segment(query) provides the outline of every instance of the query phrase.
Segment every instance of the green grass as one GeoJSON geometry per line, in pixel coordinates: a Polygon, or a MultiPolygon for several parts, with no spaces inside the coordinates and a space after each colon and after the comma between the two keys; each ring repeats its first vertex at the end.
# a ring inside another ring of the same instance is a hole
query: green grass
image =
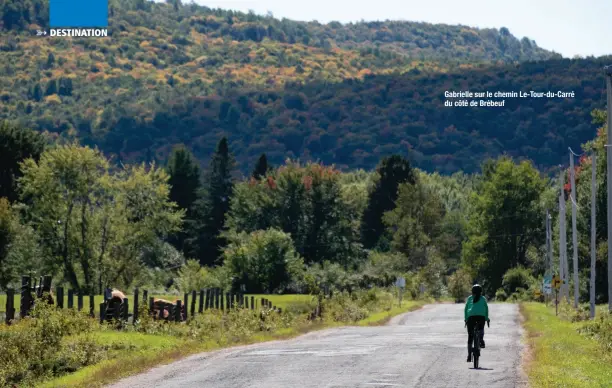
{"type": "Polygon", "coordinates": [[[547,387],[612,387],[612,355],[604,353],[600,344],[579,334],[576,330],[583,324],[566,321],[556,317],[554,307],[547,307],[539,303],[523,303],[520,308],[526,320],[525,325],[528,334],[529,354],[526,366],[532,388],[547,387]]]}
{"type": "MultiPolygon", "coordinates": [[[[256,306],[259,306],[261,302],[261,298],[268,299],[274,306],[285,309],[292,303],[298,303],[302,302],[307,303],[313,300],[313,296],[311,295],[260,295],[254,294],[256,295],[247,294],[246,297],[254,296],[256,301],[256,306]]],[[[250,304],[250,298],[249,301],[250,304]]]]}
{"type": "Polygon", "coordinates": [[[411,300],[409,301],[403,301],[401,307],[397,306],[393,307],[392,309],[387,311],[383,311],[371,314],[366,318],[356,323],[359,326],[374,326],[386,324],[391,318],[398,315],[406,312],[413,311],[420,308],[428,302],[424,301],[417,301],[411,300]]]}
{"type": "Polygon", "coordinates": [[[81,369],[73,373],[51,380],[39,386],[44,387],[55,387],[100,386],[107,382],[113,381],[132,373],[140,371],[151,365],[185,355],[191,350],[196,348],[195,342],[183,340],[172,336],[154,335],[131,332],[119,332],[105,331],[93,333],[95,341],[100,344],[109,346],[111,350],[108,359],[96,364],[81,369]]]}

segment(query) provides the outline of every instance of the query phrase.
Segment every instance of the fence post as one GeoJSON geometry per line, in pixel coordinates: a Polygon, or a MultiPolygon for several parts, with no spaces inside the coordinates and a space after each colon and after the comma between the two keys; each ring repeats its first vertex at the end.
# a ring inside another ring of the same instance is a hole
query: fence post
{"type": "Polygon", "coordinates": [[[52,277],[49,275],[44,275],[43,278],[42,282],[42,286],[41,297],[44,292],[51,293],[52,277]]]}
{"type": "Polygon", "coordinates": [[[231,294],[229,293],[225,293],[225,300],[226,298],[225,305],[225,311],[229,311],[231,304],[231,298],[230,300],[231,294]]]}
{"type": "Polygon", "coordinates": [[[68,291],[68,308],[70,309],[74,307],[73,305],[74,299],[74,290],[70,289],[68,291]]]}
{"type": "Polygon", "coordinates": [[[7,325],[11,323],[12,320],[14,320],[15,309],[14,308],[14,289],[7,289],[6,296],[7,294],[6,307],[6,314],[5,321],[7,325]]]}
{"type": "Polygon", "coordinates": [[[134,294],[134,298],[133,315],[132,324],[136,323],[138,316],[139,310],[138,312],[139,304],[139,290],[140,289],[136,288],[134,294]]]}
{"type": "Polygon", "coordinates": [[[181,314],[182,306],[182,302],[181,300],[177,300],[176,303],[175,316],[175,320],[176,322],[180,322],[182,321],[181,314]]]}
{"type": "Polygon", "coordinates": [[[246,307],[245,306],[245,298],[243,293],[239,293],[239,306],[242,308],[246,307]]]}
{"type": "Polygon", "coordinates": [[[235,295],[231,293],[226,293],[226,294],[228,301],[227,305],[227,309],[230,310],[234,308],[234,301],[235,295]]]}
{"type": "Polygon", "coordinates": [[[184,299],[185,317],[184,317],[186,320],[187,316],[187,311],[189,307],[189,293],[184,293],[184,299]]]}
{"type": "Polygon", "coordinates": [[[279,307],[278,309],[278,313],[281,314],[282,314],[282,308],[279,307]]]}
{"type": "Polygon", "coordinates": [[[21,298],[20,305],[20,317],[23,318],[26,316],[29,310],[29,305],[31,297],[30,296],[30,280],[31,280],[29,276],[22,276],[21,298]]]}
{"type": "Polygon", "coordinates": [[[252,296],[250,297],[250,301],[251,309],[254,310],[255,308],[255,300],[254,296],[252,296]]]}
{"type": "Polygon", "coordinates": [[[194,290],[192,290],[192,293],[191,298],[192,296],[191,303],[191,311],[190,313],[193,318],[195,315],[196,302],[197,296],[197,292],[194,290]]]}
{"type": "Polygon", "coordinates": [[[83,296],[82,291],[79,291],[77,295],[77,299],[78,311],[81,311],[83,308],[83,296]]]}
{"type": "Polygon", "coordinates": [[[129,318],[129,302],[127,298],[124,298],[123,301],[123,315],[122,313],[125,322],[127,322],[129,318]]]}
{"type": "Polygon", "coordinates": [[[215,309],[219,309],[219,289],[217,288],[215,288],[214,303],[215,309]]]}
{"type": "Polygon", "coordinates": [[[96,317],[95,316],[95,300],[94,291],[92,290],[91,289],[89,297],[90,305],[89,313],[92,318],[96,317]]]}
{"type": "Polygon", "coordinates": [[[244,301],[245,305],[244,307],[247,309],[249,309],[249,299],[248,297],[244,297],[244,301]]]}
{"type": "Polygon", "coordinates": [[[198,309],[199,314],[201,314],[203,313],[205,293],[204,290],[200,290],[199,308],[198,309]]]}
{"type": "Polygon", "coordinates": [[[148,301],[149,301],[149,314],[154,317],[154,297],[150,297],[148,301]]]}
{"type": "Polygon", "coordinates": [[[144,290],[143,293],[143,302],[145,302],[145,304],[148,300],[148,290],[144,290]]]}
{"type": "Polygon", "coordinates": [[[100,323],[102,324],[104,322],[106,314],[106,303],[102,302],[99,307],[100,309],[100,323]]]}
{"type": "Polygon", "coordinates": [[[56,286],[56,306],[61,309],[63,309],[64,305],[64,291],[63,287],[58,286],[57,288],[56,286]]]}

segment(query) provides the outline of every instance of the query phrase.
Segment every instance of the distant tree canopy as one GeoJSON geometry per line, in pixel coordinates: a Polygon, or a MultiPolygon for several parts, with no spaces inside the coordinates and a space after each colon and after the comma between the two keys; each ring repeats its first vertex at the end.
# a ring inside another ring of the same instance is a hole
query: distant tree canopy
{"type": "Polygon", "coordinates": [[[126,161],[166,160],[174,144],[185,144],[205,166],[219,137],[229,136],[241,172],[249,173],[264,150],[271,164],[282,164],[286,158],[321,161],[342,168],[373,168],[383,156],[395,153],[409,156],[416,167],[444,172],[477,171],[479,160],[507,149],[514,156],[538,157],[537,166],[547,165],[565,149],[565,142],[586,141],[593,127],[579,118],[567,120],[563,112],[588,111],[600,103],[601,85],[590,65],[599,66],[596,60],[564,61],[527,39],[518,40],[507,31],[410,22],[308,23],[191,5],[183,7],[180,1],[109,0],[110,28],[119,32],[113,40],[101,40],[94,45],[86,39],[44,47],[24,29],[48,19],[48,0],[0,0],[3,18],[0,63],[0,119],[9,119],[59,138],[77,139],[126,161]],[[469,84],[492,90],[563,88],[576,91],[576,99],[548,105],[531,101],[529,106],[515,104],[501,109],[440,109],[443,91],[463,88],[469,84]],[[550,60],[522,65],[517,69],[500,64],[550,60]],[[525,139],[534,138],[537,145],[526,145],[525,139]],[[540,128],[556,127],[556,131],[547,133],[540,128]]]}
{"type": "Polygon", "coordinates": [[[38,159],[43,151],[45,146],[45,138],[33,130],[27,129],[5,122],[0,122],[0,197],[4,197],[13,202],[18,199],[17,183],[18,179],[21,175],[20,163],[29,158],[38,159]]]}

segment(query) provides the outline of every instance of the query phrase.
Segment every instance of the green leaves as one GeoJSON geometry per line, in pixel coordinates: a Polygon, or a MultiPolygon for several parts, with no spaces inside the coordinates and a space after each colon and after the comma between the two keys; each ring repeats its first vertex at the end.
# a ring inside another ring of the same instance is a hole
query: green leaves
{"type": "Polygon", "coordinates": [[[86,291],[103,287],[102,283],[120,283],[125,286],[130,284],[138,274],[144,249],[153,245],[160,239],[178,230],[184,213],[168,200],[169,190],[167,173],[153,165],[128,166],[118,171],[111,169],[108,161],[99,151],[73,144],[58,146],[43,153],[39,162],[29,159],[22,164],[23,176],[20,182],[23,199],[28,201],[27,216],[32,226],[38,230],[47,266],[61,268],[74,289],[86,291]]]}
{"type": "Polygon", "coordinates": [[[529,162],[514,163],[510,158],[503,157],[488,166],[488,171],[472,198],[471,216],[468,226],[468,241],[464,244],[463,261],[467,271],[482,284],[487,292],[492,293],[501,286],[501,278],[508,269],[521,265],[527,265],[527,251],[530,245],[540,246],[544,241],[543,213],[541,198],[546,186],[546,182],[529,162]]]}
{"type": "Polygon", "coordinates": [[[298,277],[303,270],[303,261],[295,251],[291,237],[287,234],[277,229],[270,229],[256,231],[249,234],[243,233],[232,235],[231,242],[224,252],[225,263],[233,277],[233,288],[239,290],[243,284],[246,288],[246,292],[253,293],[271,293],[284,290],[294,280],[298,277]]]}

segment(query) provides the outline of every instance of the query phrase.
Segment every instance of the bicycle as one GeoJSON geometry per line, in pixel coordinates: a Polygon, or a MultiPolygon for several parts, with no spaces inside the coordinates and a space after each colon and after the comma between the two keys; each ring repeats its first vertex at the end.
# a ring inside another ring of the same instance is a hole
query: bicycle
{"type": "MultiPolygon", "coordinates": [[[[475,324],[474,327],[473,341],[472,348],[472,359],[474,367],[474,369],[478,369],[480,353],[480,335],[479,324],[475,324]]],[[[487,326],[490,327],[489,321],[487,321],[487,326]]]]}

